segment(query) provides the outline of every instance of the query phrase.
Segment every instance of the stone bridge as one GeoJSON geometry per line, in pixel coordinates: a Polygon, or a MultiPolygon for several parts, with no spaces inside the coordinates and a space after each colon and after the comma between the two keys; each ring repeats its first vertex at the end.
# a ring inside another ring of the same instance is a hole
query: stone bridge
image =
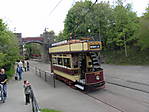
{"type": "Polygon", "coordinates": [[[23,48],[25,44],[32,43],[39,43],[42,47],[43,48],[42,51],[42,59],[44,62],[48,62],[49,58],[48,53],[49,46],[54,42],[54,32],[47,32],[45,29],[45,32],[38,37],[23,37],[22,39],[22,34],[20,33],[15,33],[15,34],[17,37],[19,41],[20,47],[20,54],[23,55],[24,53],[23,48]]]}
{"type": "Polygon", "coordinates": [[[24,44],[31,43],[35,43],[44,44],[44,38],[42,37],[25,37],[23,38],[22,39],[22,43],[24,44]]]}

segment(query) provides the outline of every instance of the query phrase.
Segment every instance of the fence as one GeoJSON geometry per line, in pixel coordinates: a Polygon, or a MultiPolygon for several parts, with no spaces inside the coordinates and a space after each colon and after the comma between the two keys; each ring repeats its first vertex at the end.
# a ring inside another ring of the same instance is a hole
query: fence
{"type": "Polygon", "coordinates": [[[56,86],[55,79],[55,75],[54,74],[47,71],[44,71],[36,67],[35,68],[35,74],[43,79],[47,82],[51,83],[55,89],[56,86]]]}
{"type": "Polygon", "coordinates": [[[40,109],[37,102],[32,89],[30,85],[30,97],[32,104],[32,112],[40,112],[40,109]]]}

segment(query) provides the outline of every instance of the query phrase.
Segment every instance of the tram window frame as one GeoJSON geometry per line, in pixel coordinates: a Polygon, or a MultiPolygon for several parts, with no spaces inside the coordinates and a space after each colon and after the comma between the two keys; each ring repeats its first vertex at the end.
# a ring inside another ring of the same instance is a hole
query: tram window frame
{"type": "Polygon", "coordinates": [[[57,64],[59,65],[63,65],[63,63],[62,58],[57,58],[57,64]]]}
{"type": "Polygon", "coordinates": [[[63,58],[64,66],[70,68],[71,68],[70,58],[63,58]],[[66,60],[67,60],[67,61],[66,62],[66,60]]]}
{"type": "Polygon", "coordinates": [[[58,62],[57,58],[53,58],[52,60],[52,64],[58,64],[58,62]]]}
{"type": "Polygon", "coordinates": [[[80,60],[78,58],[78,54],[73,54],[72,57],[72,64],[73,68],[79,68],[79,62],[80,60]]]}

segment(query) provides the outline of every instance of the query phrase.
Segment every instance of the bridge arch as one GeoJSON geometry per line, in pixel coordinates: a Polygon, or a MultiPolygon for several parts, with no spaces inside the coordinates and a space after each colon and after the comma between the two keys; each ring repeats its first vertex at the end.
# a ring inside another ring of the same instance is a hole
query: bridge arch
{"type": "Polygon", "coordinates": [[[22,38],[22,42],[23,44],[30,43],[36,43],[43,44],[44,42],[44,38],[42,37],[24,37],[26,38],[22,38]]]}
{"type": "Polygon", "coordinates": [[[42,35],[41,33],[39,37],[22,37],[22,33],[14,33],[16,36],[18,40],[20,48],[20,54],[23,55],[23,47],[25,44],[32,43],[39,43],[42,47],[43,45],[43,55],[45,56],[42,57],[44,62],[48,62],[49,60],[48,49],[50,45],[54,42],[54,39],[55,35],[53,31],[48,32],[48,31],[45,30],[42,35]]]}

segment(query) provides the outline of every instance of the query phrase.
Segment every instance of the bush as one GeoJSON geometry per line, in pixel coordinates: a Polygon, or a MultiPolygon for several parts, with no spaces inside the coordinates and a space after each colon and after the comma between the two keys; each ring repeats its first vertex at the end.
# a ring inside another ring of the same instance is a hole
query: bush
{"type": "Polygon", "coordinates": [[[10,68],[8,71],[6,69],[6,73],[8,76],[8,78],[11,78],[15,72],[14,66],[12,64],[10,68]]]}
{"type": "Polygon", "coordinates": [[[141,51],[143,50],[138,50],[134,48],[129,48],[128,51],[128,57],[125,56],[124,50],[115,51],[113,50],[106,51],[102,52],[102,55],[104,55],[104,62],[107,64],[111,64],[126,65],[149,65],[149,50],[145,50],[141,51]]]}

